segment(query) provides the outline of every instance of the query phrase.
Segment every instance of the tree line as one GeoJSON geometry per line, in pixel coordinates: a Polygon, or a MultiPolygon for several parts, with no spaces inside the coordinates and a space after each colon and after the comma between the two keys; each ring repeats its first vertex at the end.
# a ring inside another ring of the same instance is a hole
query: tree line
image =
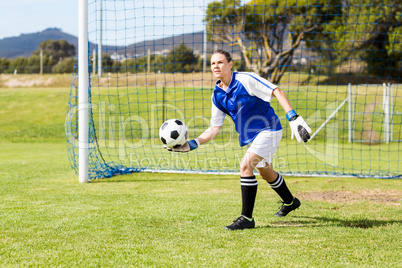
{"type": "MultiPolygon", "coordinates": [[[[13,59],[0,58],[0,73],[14,73],[25,74],[40,73],[42,64],[42,73],[73,73],[76,62],[75,51],[75,46],[69,43],[65,40],[48,40],[41,43],[36,51],[29,57],[20,57],[13,59]]],[[[183,44],[179,44],[166,55],[155,55],[145,56],[120,60],[114,60],[111,55],[106,53],[102,55],[102,67],[104,71],[112,73],[121,72],[129,72],[133,73],[142,72],[166,72],[170,73],[175,72],[190,72],[202,70],[202,61],[199,55],[194,54],[192,49],[183,44]]],[[[91,69],[95,68],[93,60],[90,64],[91,69]]]]}
{"type": "Polygon", "coordinates": [[[181,43],[168,52],[166,55],[157,55],[155,54],[132,58],[129,58],[117,61],[111,59],[110,55],[104,55],[103,57],[102,66],[105,67],[107,72],[113,72],[124,71],[132,73],[142,73],[146,72],[159,73],[173,73],[178,72],[182,73],[197,72],[202,71],[202,61],[200,55],[195,54],[193,50],[182,43],[181,43]]]}
{"type": "Polygon", "coordinates": [[[75,46],[69,43],[65,40],[47,40],[39,44],[38,49],[34,51],[30,57],[19,57],[14,59],[0,58],[0,73],[24,73],[22,74],[40,73],[42,68],[42,73],[72,73],[76,61],[75,56],[75,46]]]}

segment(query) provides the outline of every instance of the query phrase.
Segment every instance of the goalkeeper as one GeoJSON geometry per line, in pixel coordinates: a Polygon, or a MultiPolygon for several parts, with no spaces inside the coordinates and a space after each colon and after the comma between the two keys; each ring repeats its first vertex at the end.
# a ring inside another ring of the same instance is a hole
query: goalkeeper
{"type": "Polygon", "coordinates": [[[257,191],[258,183],[254,174],[255,167],[260,175],[281,198],[283,203],[280,209],[274,216],[283,217],[300,206],[300,201],[294,197],[288,188],[283,177],[272,168],[272,159],[282,137],[282,127],[279,119],[270,104],[271,98],[276,97],[283,108],[289,121],[293,140],[294,135],[298,142],[307,142],[310,138],[311,129],[302,117],[296,114],[284,93],[275,85],[254,73],[232,71],[233,62],[230,54],[226,51],[219,49],[213,53],[211,60],[211,69],[214,76],[218,79],[212,95],[212,107],[211,126],[197,138],[189,141],[181,147],[167,150],[178,152],[188,152],[213,139],[219,132],[224,122],[225,115],[229,115],[234,121],[236,130],[239,134],[239,142],[241,147],[247,145],[248,149],[242,158],[240,165],[240,179],[242,198],[242,213],[232,224],[224,228],[230,230],[239,230],[255,227],[253,212],[257,191]]]}

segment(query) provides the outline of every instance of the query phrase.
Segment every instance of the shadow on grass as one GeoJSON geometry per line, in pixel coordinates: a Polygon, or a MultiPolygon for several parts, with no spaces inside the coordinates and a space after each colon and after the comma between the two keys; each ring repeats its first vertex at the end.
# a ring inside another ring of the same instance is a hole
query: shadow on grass
{"type": "Polygon", "coordinates": [[[157,173],[158,177],[153,173],[148,173],[144,176],[138,175],[140,173],[135,173],[133,174],[128,174],[124,176],[118,176],[110,178],[104,178],[91,180],[90,183],[117,183],[126,182],[124,183],[131,182],[158,182],[181,181],[195,181],[193,180],[202,181],[229,181],[233,180],[237,181],[239,176],[230,176],[214,175],[207,177],[204,175],[195,175],[183,174],[183,176],[178,176],[178,174],[157,173]],[[148,175],[153,174],[153,176],[148,175]]]}
{"type": "Polygon", "coordinates": [[[390,225],[395,224],[402,224],[402,221],[396,220],[385,220],[363,219],[343,219],[323,217],[293,216],[292,219],[298,219],[296,220],[282,221],[278,221],[270,224],[266,226],[262,226],[259,228],[273,228],[296,227],[315,227],[334,226],[345,227],[366,229],[371,228],[390,225]]]}

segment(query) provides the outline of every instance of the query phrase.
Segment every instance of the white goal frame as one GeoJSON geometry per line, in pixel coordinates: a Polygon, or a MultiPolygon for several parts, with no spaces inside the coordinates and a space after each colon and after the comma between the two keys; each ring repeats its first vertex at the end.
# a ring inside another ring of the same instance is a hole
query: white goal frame
{"type": "Polygon", "coordinates": [[[78,17],[79,28],[78,49],[78,121],[78,125],[79,133],[78,131],[79,161],[79,182],[84,183],[89,182],[89,111],[90,107],[89,100],[89,78],[88,55],[88,0],[78,0],[78,10],[79,8],[78,17]]]}

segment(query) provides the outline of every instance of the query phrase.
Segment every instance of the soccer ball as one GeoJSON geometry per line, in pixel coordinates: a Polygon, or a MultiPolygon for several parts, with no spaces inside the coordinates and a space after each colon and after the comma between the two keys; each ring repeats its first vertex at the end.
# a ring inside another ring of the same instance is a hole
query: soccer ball
{"type": "Polygon", "coordinates": [[[176,148],[181,146],[186,143],[186,142],[188,138],[188,130],[185,124],[181,121],[177,119],[172,119],[165,121],[161,126],[159,132],[160,139],[165,146],[169,148],[176,148]]]}

